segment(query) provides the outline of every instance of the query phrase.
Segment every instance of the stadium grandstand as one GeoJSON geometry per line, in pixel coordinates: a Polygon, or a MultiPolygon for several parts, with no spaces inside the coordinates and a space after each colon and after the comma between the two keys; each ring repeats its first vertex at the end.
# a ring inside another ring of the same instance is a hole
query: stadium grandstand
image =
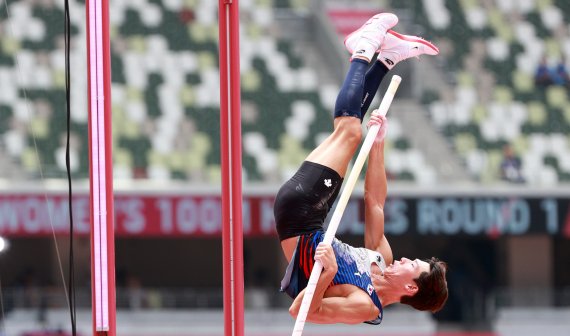
{"type": "MultiPolygon", "coordinates": [[[[395,256],[439,257],[449,263],[447,307],[435,314],[414,311],[404,306],[387,308],[382,326],[306,326],[307,335],[434,335],[493,336],[568,335],[570,330],[570,24],[570,0],[239,0],[240,22],[241,111],[243,148],[245,316],[246,335],[288,336],[295,321],[287,314],[291,300],[278,290],[286,266],[274,227],[272,203],[280,185],[292,176],[308,153],[332,132],[333,108],[350,58],[342,39],[377,12],[393,12],[400,18],[396,31],[424,37],[440,47],[440,54],[398,64],[392,73],[401,75],[402,83],[388,114],[389,128],[386,137],[386,168],[389,181],[386,228],[395,256]]],[[[223,301],[220,192],[221,178],[218,1],[207,0],[111,0],[110,9],[113,168],[115,191],[117,310],[118,336],[192,336],[221,335],[223,301]]],[[[64,0],[5,0],[0,7],[0,318],[0,336],[67,335],[69,327],[65,288],[62,283],[68,244],[67,212],[64,16],[64,0]]],[[[71,0],[71,171],[76,188],[73,203],[77,231],[75,252],[79,335],[91,334],[90,287],[88,96],[85,1],[71,0]]],[[[340,224],[338,238],[355,245],[363,245],[363,173],[340,224]]],[[[387,86],[386,80],[371,107],[376,109],[387,86]]]]}

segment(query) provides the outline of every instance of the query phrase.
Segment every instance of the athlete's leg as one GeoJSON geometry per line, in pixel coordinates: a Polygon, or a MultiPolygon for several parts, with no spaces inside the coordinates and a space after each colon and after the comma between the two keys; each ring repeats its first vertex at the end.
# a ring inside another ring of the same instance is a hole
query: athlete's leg
{"type": "Polygon", "coordinates": [[[335,109],[334,132],[309,155],[306,160],[312,162],[320,164],[333,169],[342,177],[346,174],[347,167],[361,141],[361,123],[362,117],[361,113],[362,99],[364,95],[364,87],[366,72],[369,64],[375,53],[379,51],[388,30],[399,21],[394,14],[384,13],[376,15],[358,30],[347,37],[345,43],[352,54],[350,67],[336,100],[335,109]]]}
{"type": "Polygon", "coordinates": [[[282,248],[288,261],[291,259],[297,244],[297,237],[307,231],[314,230],[314,226],[320,229],[331,205],[337,195],[348,165],[360,141],[361,134],[360,111],[360,104],[362,97],[364,78],[369,61],[356,58],[351,61],[349,70],[339,93],[335,106],[334,132],[329,136],[316,149],[311,152],[297,173],[281,187],[276,197],[274,207],[274,213],[282,248]],[[330,192],[323,183],[325,179],[330,181],[330,192]],[[306,217],[301,219],[297,213],[304,213],[306,217]],[[310,164],[318,164],[321,168],[308,166],[310,164]],[[316,222],[312,219],[315,215],[319,218],[316,222]]]}
{"type": "Polygon", "coordinates": [[[306,160],[320,164],[329,167],[338,172],[340,176],[344,176],[349,162],[352,158],[361,140],[360,106],[364,87],[364,77],[369,63],[365,60],[356,58],[351,61],[349,70],[339,93],[335,106],[334,132],[322,143],[314,150],[309,155],[306,160]]]}
{"type": "MultiPolygon", "coordinates": [[[[403,35],[390,31],[385,37],[379,51],[378,59],[363,76],[364,67],[360,60],[354,59],[357,55],[353,55],[353,61],[337,100],[335,111],[335,130],[331,136],[309,156],[307,160],[323,164],[336,170],[341,176],[345,175],[347,166],[360,142],[361,132],[360,121],[368,109],[373,98],[384,76],[398,63],[411,57],[416,57],[423,54],[434,55],[438,53],[438,49],[432,44],[418,37],[403,35]],[[360,112],[356,112],[357,101],[361,103],[360,112]],[[360,100],[355,99],[360,95],[360,100]]],[[[328,203],[330,207],[340,189],[337,189],[335,194],[329,198],[328,203]]]]}
{"type": "Polygon", "coordinates": [[[353,53],[350,67],[337,98],[335,109],[334,131],[327,139],[311,152],[297,173],[280,188],[275,200],[274,211],[278,232],[286,259],[290,260],[297,243],[297,236],[316,230],[322,230],[322,225],[332,202],[338,193],[349,162],[360,143],[361,135],[361,105],[364,87],[364,78],[369,64],[374,55],[378,51],[387,31],[397,23],[397,17],[392,14],[381,14],[373,17],[360,29],[347,38],[348,43],[356,48],[353,53]]]}
{"type": "Polygon", "coordinates": [[[369,108],[371,103],[374,98],[383,79],[389,70],[382,62],[376,61],[369,69],[366,74],[364,84],[364,88],[362,101],[361,106],[361,120],[363,119],[369,108]]]}

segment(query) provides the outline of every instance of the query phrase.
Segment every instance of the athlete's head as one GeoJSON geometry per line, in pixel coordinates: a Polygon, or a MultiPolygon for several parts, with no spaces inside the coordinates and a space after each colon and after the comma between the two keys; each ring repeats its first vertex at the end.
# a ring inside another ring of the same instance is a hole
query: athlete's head
{"type": "Polygon", "coordinates": [[[436,312],[440,310],[444,305],[447,299],[448,295],[447,283],[445,278],[446,274],[447,266],[445,262],[440,261],[436,258],[432,257],[431,259],[421,260],[417,259],[413,260],[402,258],[385,269],[384,274],[385,277],[392,285],[401,290],[402,294],[400,302],[411,306],[418,310],[436,312]]]}

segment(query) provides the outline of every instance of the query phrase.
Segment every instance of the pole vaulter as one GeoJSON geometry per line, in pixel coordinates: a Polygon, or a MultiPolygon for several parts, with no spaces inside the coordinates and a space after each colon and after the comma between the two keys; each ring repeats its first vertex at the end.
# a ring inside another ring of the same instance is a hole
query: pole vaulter
{"type": "MultiPolygon", "coordinates": [[[[323,239],[323,243],[330,245],[334,238],[343,214],[361,171],[379,130],[379,125],[374,125],[369,129],[360,151],[350,173],[332,216],[327,230],[323,239]]],[[[305,292],[295,324],[293,329],[292,336],[301,336],[303,332],[304,327],[313,296],[320,276],[323,269],[322,264],[317,260],[314,265],[306,287],[305,292]]],[[[385,116],[392,102],[401,81],[401,76],[394,75],[378,109],[372,113],[385,116]]]]}

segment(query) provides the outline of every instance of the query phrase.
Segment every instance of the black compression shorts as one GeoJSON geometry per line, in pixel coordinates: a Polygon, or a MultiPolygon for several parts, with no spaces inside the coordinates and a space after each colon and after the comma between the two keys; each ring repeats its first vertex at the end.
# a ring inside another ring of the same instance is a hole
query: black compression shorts
{"type": "Polygon", "coordinates": [[[340,176],[336,171],[328,167],[313,162],[305,161],[293,177],[284,184],[278,192],[275,201],[274,210],[277,232],[281,241],[288,238],[310,233],[319,230],[323,230],[323,225],[329,211],[338,196],[343,179],[340,176]]]}

